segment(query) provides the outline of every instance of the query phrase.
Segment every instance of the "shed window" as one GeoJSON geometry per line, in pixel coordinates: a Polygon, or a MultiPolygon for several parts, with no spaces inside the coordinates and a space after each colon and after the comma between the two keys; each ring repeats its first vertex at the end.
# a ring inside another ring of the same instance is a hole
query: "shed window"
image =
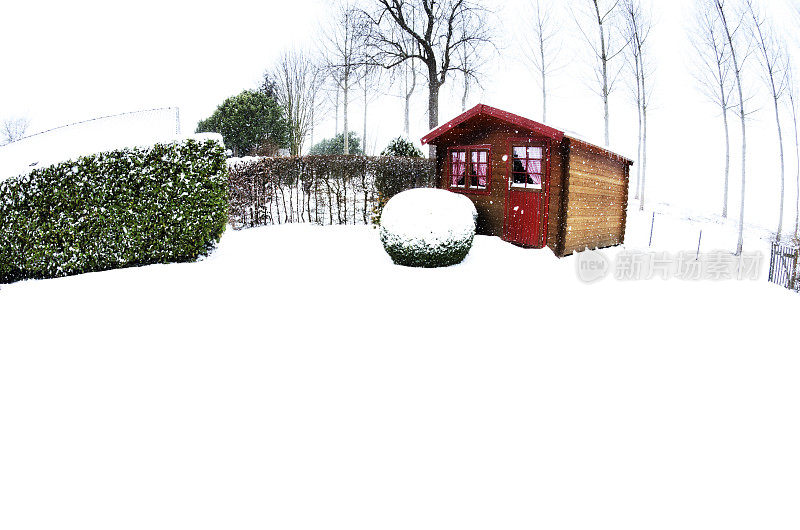
{"type": "Polygon", "coordinates": [[[535,190],[542,190],[542,185],[543,147],[521,146],[513,146],[512,177],[512,187],[525,188],[535,190]]]}
{"type": "Polygon", "coordinates": [[[466,150],[452,150],[451,153],[450,172],[451,176],[451,187],[461,188],[465,188],[466,153],[466,150]]]}
{"type": "Polygon", "coordinates": [[[488,172],[488,150],[472,150],[470,153],[470,188],[475,189],[480,189],[485,190],[487,186],[488,172]]]}
{"type": "Polygon", "coordinates": [[[449,161],[450,187],[467,190],[478,191],[485,191],[489,189],[490,179],[490,156],[488,148],[457,147],[450,150],[449,161]]]}

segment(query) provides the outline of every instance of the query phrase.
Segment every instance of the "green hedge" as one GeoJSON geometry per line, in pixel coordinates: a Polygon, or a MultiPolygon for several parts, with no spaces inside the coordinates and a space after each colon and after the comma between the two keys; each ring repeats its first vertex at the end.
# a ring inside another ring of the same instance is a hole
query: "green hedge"
{"type": "Polygon", "coordinates": [[[0,182],[0,284],[30,278],[48,278],[148,264],[191,261],[208,252],[219,239],[227,224],[228,186],[224,148],[218,141],[206,140],[154,145],[148,148],[133,148],[101,153],[35,170],[29,174],[0,182]]]}

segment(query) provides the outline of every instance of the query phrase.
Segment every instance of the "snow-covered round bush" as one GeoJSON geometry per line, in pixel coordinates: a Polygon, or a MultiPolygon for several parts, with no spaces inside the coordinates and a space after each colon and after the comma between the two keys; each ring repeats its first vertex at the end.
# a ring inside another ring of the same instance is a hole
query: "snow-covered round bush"
{"type": "Polygon", "coordinates": [[[461,262],[469,252],[474,238],[477,216],[475,206],[469,198],[446,190],[418,188],[405,191],[395,196],[386,204],[381,217],[380,238],[386,251],[396,264],[405,266],[430,268],[450,266],[461,262]]]}

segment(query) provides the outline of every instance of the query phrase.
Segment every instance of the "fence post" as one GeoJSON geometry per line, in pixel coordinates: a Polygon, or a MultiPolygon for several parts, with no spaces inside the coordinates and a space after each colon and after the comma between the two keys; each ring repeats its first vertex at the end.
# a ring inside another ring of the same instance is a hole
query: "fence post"
{"type": "Polygon", "coordinates": [[[774,282],[774,269],[776,250],[774,241],[773,243],[772,241],[771,246],[770,261],[768,279],[769,282],[774,282]]]}
{"type": "Polygon", "coordinates": [[[699,237],[697,250],[696,255],[696,260],[700,259],[699,258],[699,253],[701,245],[702,237],[702,228],[700,231],[699,237]]]}

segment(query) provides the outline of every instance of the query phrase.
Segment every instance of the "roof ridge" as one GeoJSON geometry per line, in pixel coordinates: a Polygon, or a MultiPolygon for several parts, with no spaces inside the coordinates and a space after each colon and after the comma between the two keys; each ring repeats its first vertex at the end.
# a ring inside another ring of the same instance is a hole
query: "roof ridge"
{"type": "Polygon", "coordinates": [[[479,103],[470,109],[457,116],[457,117],[434,129],[421,139],[422,144],[429,144],[437,138],[459,125],[476,116],[483,115],[492,117],[554,139],[559,141],[565,136],[563,132],[554,128],[527,118],[481,103],[479,103]]]}

